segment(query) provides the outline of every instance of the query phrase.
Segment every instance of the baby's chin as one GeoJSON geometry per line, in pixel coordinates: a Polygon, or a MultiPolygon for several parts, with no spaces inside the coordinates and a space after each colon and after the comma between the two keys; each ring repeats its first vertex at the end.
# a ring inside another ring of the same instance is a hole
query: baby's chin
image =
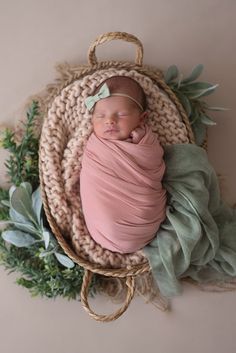
{"type": "Polygon", "coordinates": [[[130,138],[130,134],[126,136],[127,135],[122,135],[118,132],[114,131],[108,131],[110,132],[106,132],[102,134],[96,134],[96,131],[95,134],[98,138],[100,138],[108,140],[122,140],[120,141],[124,140],[124,141],[130,138]]]}

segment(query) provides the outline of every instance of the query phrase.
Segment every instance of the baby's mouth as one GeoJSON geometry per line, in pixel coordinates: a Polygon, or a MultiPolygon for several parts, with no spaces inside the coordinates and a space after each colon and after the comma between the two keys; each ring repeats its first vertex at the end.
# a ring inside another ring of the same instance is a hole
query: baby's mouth
{"type": "Polygon", "coordinates": [[[109,129],[105,130],[105,133],[108,133],[116,132],[120,131],[116,128],[107,128],[109,129]]]}

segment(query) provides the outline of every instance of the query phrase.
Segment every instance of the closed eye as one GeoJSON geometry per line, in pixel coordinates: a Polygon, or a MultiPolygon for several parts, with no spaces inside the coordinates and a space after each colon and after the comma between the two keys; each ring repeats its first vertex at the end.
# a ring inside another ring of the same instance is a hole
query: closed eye
{"type": "Polygon", "coordinates": [[[101,119],[99,118],[104,118],[105,115],[103,114],[95,114],[95,116],[93,117],[97,118],[101,119]]]}
{"type": "Polygon", "coordinates": [[[129,115],[129,113],[127,112],[119,112],[117,115],[120,117],[125,117],[129,115]]]}

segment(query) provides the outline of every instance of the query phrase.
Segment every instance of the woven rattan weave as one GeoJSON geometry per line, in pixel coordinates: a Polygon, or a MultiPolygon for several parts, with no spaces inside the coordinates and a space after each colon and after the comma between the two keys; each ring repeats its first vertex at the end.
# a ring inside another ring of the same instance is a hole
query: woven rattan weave
{"type": "Polygon", "coordinates": [[[84,102],[85,98],[93,93],[95,87],[109,77],[121,75],[131,77],[141,85],[147,97],[149,118],[149,124],[158,136],[162,145],[178,143],[194,143],[193,135],[185,112],[176,97],[164,81],[161,71],[143,65],[143,48],[141,42],[133,35],[121,32],[111,32],[98,37],[88,50],[88,65],[79,66],[61,85],[50,97],[46,116],[43,124],[40,143],[40,176],[44,207],[48,221],[53,232],[65,252],[69,256],[77,263],[85,268],[85,272],[81,296],[82,303],[91,316],[100,321],[111,321],[120,316],[127,308],[134,294],[135,288],[135,276],[151,271],[148,264],[141,251],[133,254],[124,254],[114,253],[104,249],[93,241],[88,232],[83,216],[79,192],[79,177],[84,146],[92,130],[91,121],[91,115],[86,108],[84,102]],[[89,284],[94,272],[109,277],[126,278],[127,295],[124,305],[115,313],[111,315],[97,315],[90,309],[87,299],[89,284]],[[109,61],[98,63],[95,52],[97,46],[105,42],[118,39],[134,43],[137,49],[135,63],[127,62],[109,61]]]}

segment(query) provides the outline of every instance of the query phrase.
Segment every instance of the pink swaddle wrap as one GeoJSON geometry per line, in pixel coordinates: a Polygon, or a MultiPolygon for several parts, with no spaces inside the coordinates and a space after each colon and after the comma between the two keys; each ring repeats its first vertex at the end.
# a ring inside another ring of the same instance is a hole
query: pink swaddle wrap
{"type": "Polygon", "coordinates": [[[165,218],[166,194],[161,182],[165,169],[163,158],[163,150],[159,143],[157,136],[148,126],[133,130],[131,139],[127,141],[100,139],[93,132],[88,141],[83,155],[80,179],[80,192],[85,220],[91,236],[101,246],[114,252],[127,253],[134,252],[142,248],[153,239],[161,223],[165,218]]]}

